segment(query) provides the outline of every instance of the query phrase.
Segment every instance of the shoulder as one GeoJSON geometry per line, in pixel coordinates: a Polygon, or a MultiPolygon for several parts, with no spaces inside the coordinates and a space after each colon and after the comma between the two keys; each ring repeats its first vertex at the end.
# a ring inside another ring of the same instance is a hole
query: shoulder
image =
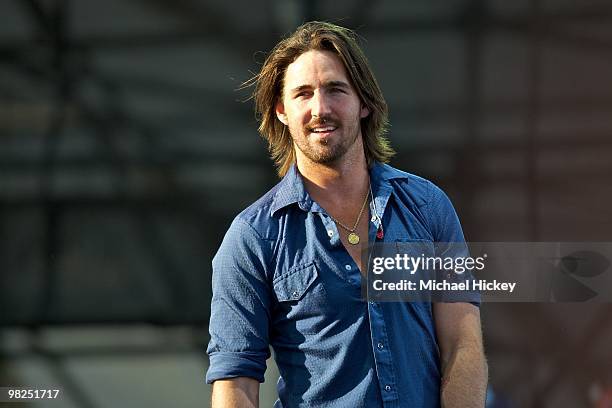
{"type": "Polygon", "coordinates": [[[414,211],[419,214],[428,226],[429,230],[436,241],[454,242],[463,240],[463,235],[457,214],[451,201],[445,192],[430,180],[410,173],[399,170],[384,164],[383,174],[391,186],[394,199],[409,211],[414,211]]]}
{"type": "Polygon", "coordinates": [[[433,182],[421,176],[401,170],[386,164],[381,165],[381,174],[390,184],[396,196],[401,199],[408,199],[414,206],[421,207],[427,205],[434,205],[441,200],[448,199],[443,190],[433,182]]]}
{"type": "Polygon", "coordinates": [[[282,181],[281,181],[243,210],[233,219],[228,232],[235,229],[249,229],[253,235],[260,239],[267,240],[273,239],[277,236],[274,219],[272,215],[275,201],[280,189],[282,181]]]}
{"type": "MultiPolygon", "coordinates": [[[[244,273],[265,275],[272,255],[274,240],[270,231],[272,223],[270,213],[271,204],[277,187],[274,187],[249,206],[236,215],[226,232],[216,254],[213,259],[213,268],[220,277],[219,271],[239,270],[244,273]]],[[[222,273],[226,276],[233,276],[233,273],[222,273]]]]}

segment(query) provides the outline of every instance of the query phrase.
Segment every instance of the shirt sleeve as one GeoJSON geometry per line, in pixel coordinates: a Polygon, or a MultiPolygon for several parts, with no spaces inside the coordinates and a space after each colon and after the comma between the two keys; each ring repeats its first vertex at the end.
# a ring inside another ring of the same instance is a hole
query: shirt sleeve
{"type": "Polygon", "coordinates": [[[224,238],[219,250],[213,260],[211,317],[209,325],[210,341],[207,350],[210,362],[205,381],[210,384],[216,380],[245,376],[263,382],[266,368],[266,361],[270,356],[269,341],[270,301],[271,295],[266,276],[266,262],[269,258],[270,249],[269,242],[261,238],[251,225],[237,217],[230,227],[224,238]]]}
{"type": "MultiPolygon", "coordinates": [[[[435,252],[437,257],[446,258],[448,257],[456,259],[470,257],[468,246],[467,246],[459,219],[455,210],[448,196],[438,187],[433,184],[430,185],[429,216],[431,229],[434,237],[435,252]]],[[[444,302],[468,302],[480,307],[480,293],[476,290],[467,290],[459,292],[444,292],[438,300],[444,302]]],[[[461,273],[457,273],[450,271],[441,271],[438,278],[458,283],[475,280],[473,274],[467,270],[461,273]]]]}

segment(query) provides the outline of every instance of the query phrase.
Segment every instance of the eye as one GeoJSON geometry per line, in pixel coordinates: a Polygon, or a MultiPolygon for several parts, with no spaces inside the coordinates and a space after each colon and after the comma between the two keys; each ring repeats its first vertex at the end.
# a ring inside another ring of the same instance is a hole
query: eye
{"type": "Polygon", "coordinates": [[[330,92],[333,93],[346,93],[343,88],[334,87],[330,89],[330,92]]]}
{"type": "Polygon", "coordinates": [[[308,97],[311,93],[308,91],[300,91],[294,95],[294,98],[301,98],[308,97]]]}

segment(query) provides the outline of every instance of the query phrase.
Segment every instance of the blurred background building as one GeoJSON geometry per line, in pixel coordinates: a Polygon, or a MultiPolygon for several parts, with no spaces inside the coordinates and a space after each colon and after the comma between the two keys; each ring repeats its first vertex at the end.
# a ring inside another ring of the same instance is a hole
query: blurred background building
{"type": "MultiPolygon", "coordinates": [[[[217,0],[0,0],[0,385],[59,386],[65,391],[62,402],[31,406],[100,407],[208,407],[210,388],[204,382],[212,257],[233,217],[278,181],[264,143],[258,136],[248,91],[236,91],[254,73],[277,40],[306,20],[321,19],[354,28],[365,38],[364,47],[389,104],[392,124],[390,138],[398,154],[391,164],[434,181],[446,190],[456,206],[469,241],[611,241],[612,217],[612,4],[607,0],[477,0],[415,1],[217,0]]],[[[589,407],[606,397],[612,383],[612,306],[599,303],[565,304],[484,304],[482,314],[491,381],[490,407],[589,407]]],[[[276,369],[271,359],[261,405],[270,407],[275,398],[276,369]]]]}

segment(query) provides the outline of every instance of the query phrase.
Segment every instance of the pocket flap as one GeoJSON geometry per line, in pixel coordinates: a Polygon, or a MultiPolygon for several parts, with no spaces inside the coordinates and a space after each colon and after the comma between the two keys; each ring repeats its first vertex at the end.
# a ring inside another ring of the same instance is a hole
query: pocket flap
{"type": "Polygon", "coordinates": [[[318,272],[314,262],[291,271],[286,275],[280,277],[275,281],[273,283],[273,288],[279,302],[300,300],[311,286],[318,276],[318,272]]]}

